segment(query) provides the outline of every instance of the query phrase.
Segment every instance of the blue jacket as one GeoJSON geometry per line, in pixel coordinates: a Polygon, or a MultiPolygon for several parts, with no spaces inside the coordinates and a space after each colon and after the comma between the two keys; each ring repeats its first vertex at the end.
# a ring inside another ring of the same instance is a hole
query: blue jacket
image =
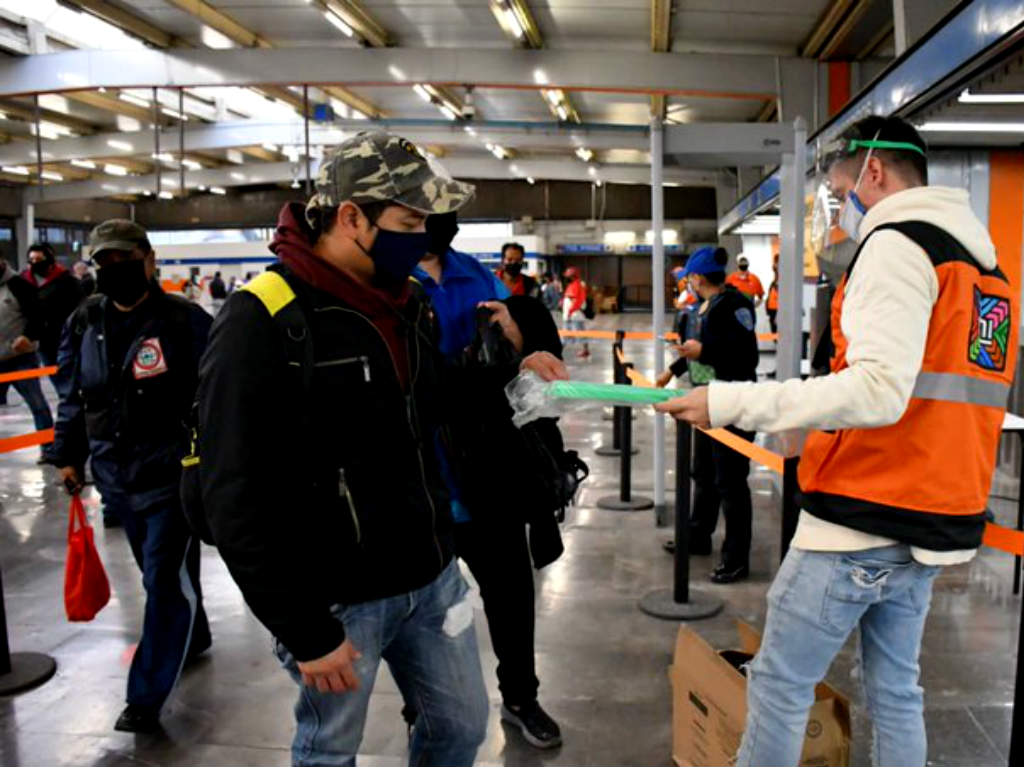
{"type": "Polygon", "coordinates": [[[58,356],[60,372],[70,383],[67,394],[59,404],[52,455],[57,466],[82,466],[91,455],[93,477],[106,502],[119,502],[134,511],[177,498],[182,458],[187,448],[187,426],[196,392],[200,357],[205,349],[212,318],[198,306],[180,297],[168,295],[154,285],[150,297],[149,317],[133,337],[124,359],[108,360],[109,313],[115,312],[104,295],[95,295],[84,301],[64,326],[58,356]]]}

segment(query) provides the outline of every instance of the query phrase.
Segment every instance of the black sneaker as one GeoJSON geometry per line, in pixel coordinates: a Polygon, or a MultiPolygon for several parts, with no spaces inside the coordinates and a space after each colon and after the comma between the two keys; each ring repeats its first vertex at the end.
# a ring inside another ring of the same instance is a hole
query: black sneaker
{"type": "Polygon", "coordinates": [[[729,567],[723,564],[716,568],[711,577],[711,582],[718,584],[731,584],[749,578],[749,566],[745,565],[734,567],[729,567]]]}
{"type": "Polygon", "coordinates": [[[150,733],[157,731],[160,727],[158,708],[136,704],[128,704],[119,717],[115,725],[114,729],[121,732],[150,733]]]}
{"type": "Polygon", "coordinates": [[[542,709],[537,701],[520,706],[502,704],[501,715],[502,721],[518,727],[524,738],[532,745],[541,749],[556,748],[562,744],[560,729],[556,722],[542,709]]]}

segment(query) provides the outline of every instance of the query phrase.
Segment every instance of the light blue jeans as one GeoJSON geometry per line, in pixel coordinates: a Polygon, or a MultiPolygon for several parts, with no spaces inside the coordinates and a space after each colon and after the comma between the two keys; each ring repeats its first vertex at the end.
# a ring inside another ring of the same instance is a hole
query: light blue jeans
{"type": "MultiPolygon", "coordinates": [[[[303,685],[294,657],[275,639],[275,654],[301,688],[295,708],[297,727],[292,747],[293,765],[355,765],[380,660],[386,660],[405,701],[411,703],[418,716],[410,745],[409,764],[413,767],[432,765],[459,767],[473,765],[478,747],[485,739],[489,705],[481,668],[467,586],[454,559],[444,572],[428,586],[407,594],[346,607],[338,606],[334,612],[344,626],[347,636],[362,656],[354,665],[361,685],[358,690],[342,693],[324,693],[303,685]]],[[[402,719],[396,713],[394,727],[405,728],[402,719]]]]}
{"type": "Polygon", "coordinates": [[[927,743],[923,715],[923,692],[919,684],[919,653],[934,580],[941,568],[921,565],[913,560],[908,546],[893,546],[852,552],[815,552],[790,549],[769,591],[767,622],[760,650],[748,669],[748,717],[737,760],[737,767],[795,767],[799,762],[810,708],[815,699],[815,689],[854,629],[860,627],[860,661],[867,705],[874,724],[873,764],[909,767],[926,764],[927,743]]]}
{"type": "MultiPolygon", "coordinates": [[[[577,310],[568,318],[564,319],[565,330],[582,331],[586,329],[586,318],[581,310],[577,310]]],[[[572,337],[568,337],[562,340],[565,345],[573,345],[581,343],[586,343],[587,339],[572,337]]]]}

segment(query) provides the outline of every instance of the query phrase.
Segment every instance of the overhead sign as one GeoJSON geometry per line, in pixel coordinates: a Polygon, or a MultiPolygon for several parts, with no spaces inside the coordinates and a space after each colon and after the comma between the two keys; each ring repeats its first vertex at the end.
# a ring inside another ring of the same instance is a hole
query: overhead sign
{"type": "Polygon", "coordinates": [[[565,254],[595,254],[612,253],[611,245],[594,243],[586,243],[584,244],[565,244],[557,246],[557,252],[565,254]]]}

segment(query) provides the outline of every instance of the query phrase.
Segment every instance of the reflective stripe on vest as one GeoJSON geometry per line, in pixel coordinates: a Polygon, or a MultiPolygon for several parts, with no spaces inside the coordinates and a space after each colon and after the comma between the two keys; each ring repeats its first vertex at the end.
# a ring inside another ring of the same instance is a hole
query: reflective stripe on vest
{"type": "Polygon", "coordinates": [[[257,297],[273,317],[296,298],[295,293],[284,278],[279,273],[268,271],[259,275],[244,285],[240,289],[251,293],[257,297]]]}
{"type": "Polygon", "coordinates": [[[950,373],[921,372],[918,376],[912,395],[916,398],[980,405],[989,407],[1006,408],[1011,387],[1007,383],[979,379],[975,377],[950,373]]]}

